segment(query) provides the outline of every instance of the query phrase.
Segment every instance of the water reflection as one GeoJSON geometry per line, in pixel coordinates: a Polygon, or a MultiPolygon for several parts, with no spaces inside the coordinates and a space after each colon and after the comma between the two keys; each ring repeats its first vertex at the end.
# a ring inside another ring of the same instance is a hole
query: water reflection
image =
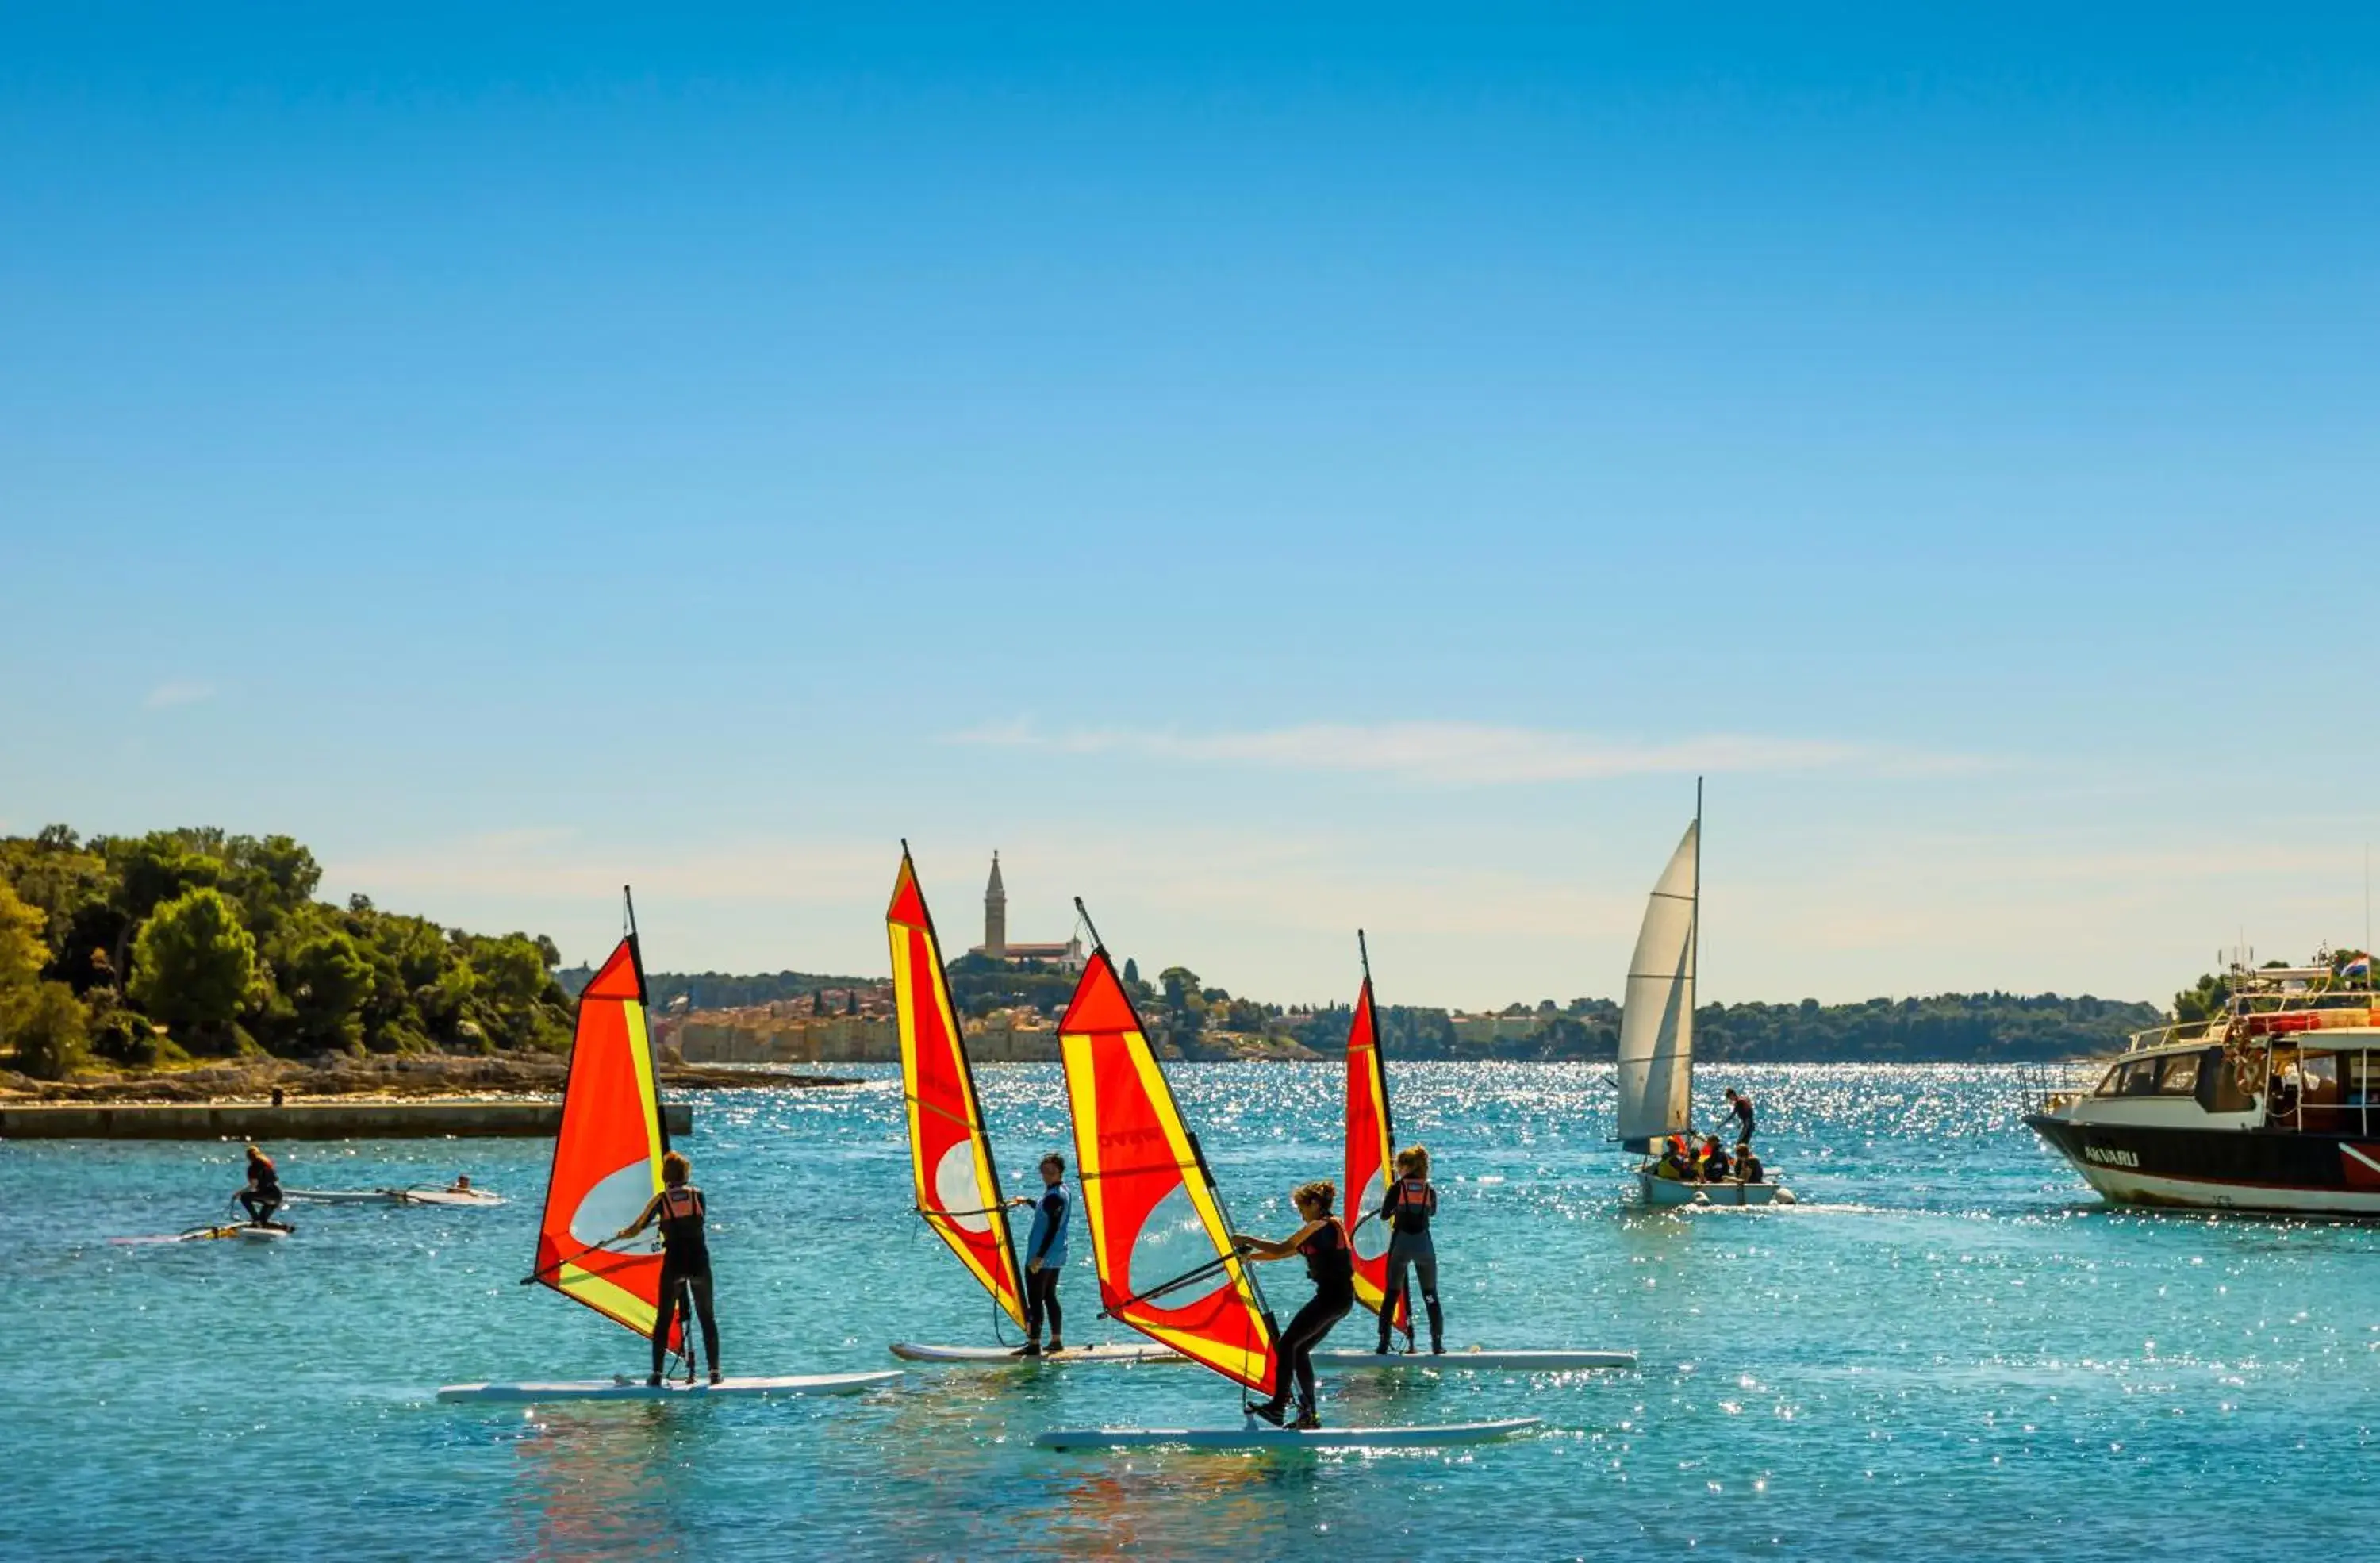
{"type": "Polygon", "coordinates": [[[518,1556],[536,1558],[669,1557],[677,1547],[670,1516],[672,1478],[684,1460],[679,1451],[710,1408],[678,1408],[653,1402],[626,1402],[574,1412],[541,1409],[529,1414],[532,1434],[514,1443],[516,1499],[511,1505],[518,1556]]]}

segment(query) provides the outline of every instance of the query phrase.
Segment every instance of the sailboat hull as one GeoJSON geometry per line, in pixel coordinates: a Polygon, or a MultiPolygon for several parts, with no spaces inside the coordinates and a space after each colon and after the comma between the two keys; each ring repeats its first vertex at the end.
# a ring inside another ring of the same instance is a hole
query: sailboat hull
{"type": "Polygon", "coordinates": [[[1778,1182],[1745,1183],[1730,1181],[1705,1183],[1658,1178],[1648,1172],[1637,1172],[1643,1204],[1659,1207],[1704,1206],[1751,1207],[1794,1204],[1793,1196],[1778,1182]]]}

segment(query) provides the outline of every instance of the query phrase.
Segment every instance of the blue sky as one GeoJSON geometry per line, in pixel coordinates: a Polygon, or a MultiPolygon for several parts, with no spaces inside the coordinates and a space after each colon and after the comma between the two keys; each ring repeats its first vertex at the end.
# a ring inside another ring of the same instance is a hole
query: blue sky
{"type": "Polygon", "coordinates": [[[0,830],[215,822],[311,842],[334,888],[474,927],[534,928],[595,954],[633,878],[657,966],[882,969],[880,912],[905,833],[953,944],[999,847],[1019,937],[1062,937],[1080,892],[1117,950],[1277,1000],[1344,997],[1361,922],[1388,1000],[1470,1004],[1617,992],[1641,902],[1710,773],[1705,992],[1729,1000],[2001,987],[2163,997],[2242,933],[2266,954],[2362,937],[2364,843],[2380,833],[2369,722],[2380,465],[2380,23],[2348,7],[2005,7],[1963,19],[1856,6],[1566,9],[1209,8],[1158,22],[1087,13],[608,12],[418,6],[366,21],[310,7],[81,8],[0,20],[0,520],[9,630],[0,648],[0,830]]]}

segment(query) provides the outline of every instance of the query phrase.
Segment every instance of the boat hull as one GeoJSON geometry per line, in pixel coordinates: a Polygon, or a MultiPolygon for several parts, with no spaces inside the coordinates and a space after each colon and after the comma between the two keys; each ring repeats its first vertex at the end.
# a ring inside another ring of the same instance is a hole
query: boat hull
{"type": "Polygon", "coordinates": [[[1540,1418],[1517,1418],[1488,1422],[1402,1427],[1295,1429],[1276,1427],[1254,1422],[1240,1427],[1188,1428],[1102,1428],[1054,1429],[1037,1436],[1037,1447],[1054,1449],[1137,1448],[1165,1446],[1208,1448],[1398,1448],[1481,1444],[1507,1438],[1538,1425],[1540,1418]]]}
{"type": "Polygon", "coordinates": [[[2380,1140],[2265,1129],[2188,1128],[2133,1123],[2080,1122],[2056,1114],[2033,1114],[2024,1121],[2107,1200],[2119,1205],[2268,1213],[2380,1218],[2380,1140]]]}
{"type": "Polygon", "coordinates": [[[1792,1196],[1780,1184],[1771,1181],[1755,1183],[1727,1181],[1706,1183],[1662,1179],[1642,1170],[1637,1175],[1645,1204],[1664,1207],[1703,1206],[1755,1207],[1794,1203],[1792,1196]]]}
{"type": "Polygon", "coordinates": [[[439,1401],[525,1403],[577,1400],[654,1400],[754,1397],[788,1397],[852,1394],[894,1383],[904,1376],[897,1369],[861,1373],[768,1377],[726,1377],[719,1383],[668,1381],[657,1387],[634,1379],[444,1385],[436,1392],[439,1401]]]}

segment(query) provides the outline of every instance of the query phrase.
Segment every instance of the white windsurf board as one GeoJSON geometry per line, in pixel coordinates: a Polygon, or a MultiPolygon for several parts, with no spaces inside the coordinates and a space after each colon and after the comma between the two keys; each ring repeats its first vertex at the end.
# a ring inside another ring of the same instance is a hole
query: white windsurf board
{"type": "Polygon", "coordinates": [[[1034,1357],[1020,1357],[1008,1348],[934,1345],[894,1341],[889,1348],[895,1356],[912,1362],[960,1365],[991,1366],[1062,1365],[1119,1365],[1141,1363],[1183,1363],[1188,1360],[1172,1351],[1156,1344],[1095,1343],[1034,1357]]]}
{"type": "Polygon", "coordinates": [[[1500,1351],[1480,1349],[1436,1354],[1334,1351],[1315,1351],[1311,1359],[1318,1369],[1401,1371],[1427,1370],[1550,1372],[1593,1369],[1633,1369],[1638,1362],[1633,1351],[1578,1350],[1521,1350],[1500,1351]]]}
{"type": "Polygon", "coordinates": [[[1036,1436],[1037,1447],[1054,1449],[1137,1448],[1169,1446],[1206,1448],[1427,1448],[1480,1444],[1507,1438],[1539,1424],[1540,1418],[1525,1417],[1487,1422],[1396,1427],[1362,1427],[1302,1430],[1272,1426],[1254,1420],[1240,1427],[1177,1428],[1106,1427],[1049,1430],[1036,1436]]]}
{"type": "Polygon", "coordinates": [[[904,1375],[898,1369],[858,1373],[753,1377],[728,1376],[716,1384],[669,1379],[656,1387],[640,1379],[622,1376],[599,1380],[463,1384],[440,1387],[436,1399],[445,1402],[539,1402],[581,1400],[649,1400],[731,1397],[788,1397],[850,1394],[898,1382],[904,1375]]]}

